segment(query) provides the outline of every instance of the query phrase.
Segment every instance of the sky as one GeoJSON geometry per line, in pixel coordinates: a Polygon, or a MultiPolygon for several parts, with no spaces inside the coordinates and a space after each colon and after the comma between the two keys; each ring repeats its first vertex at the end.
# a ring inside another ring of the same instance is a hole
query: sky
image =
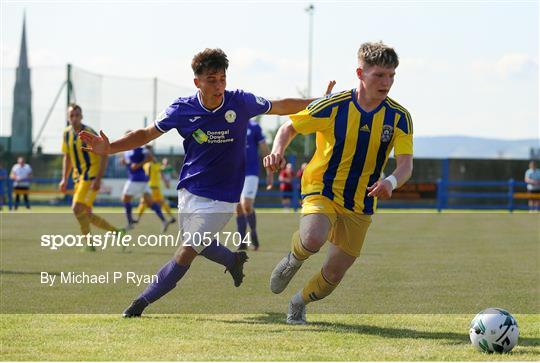
{"type": "MultiPolygon", "coordinates": [[[[66,63],[74,64],[77,100],[85,111],[85,122],[97,129],[102,128],[112,137],[118,137],[126,130],[143,126],[145,116],[150,123],[153,116],[153,78],[158,78],[157,113],[176,97],[189,95],[195,92],[190,64],[193,55],[206,47],[223,49],[229,55],[228,89],[243,89],[270,99],[299,96],[307,92],[308,74],[309,15],[304,8],[313,3],[312,96],[322,95],[329,80],[337,80],[336,91],[358,87],[356,52],[362,42],[382,40],[395,48],[401,59],[390,96],[410,111],[413,119],[415,136],[441,136],[456,135],[511,139],[539,138],[538,62],[539,42],[539,1],[243,1],[115,1],[15,1],[1,0],[0,26],[2,82],[0,135],[9,135],[11,127],[11,109],[14,72],[18,59],[23,15],[26,11],[28,50],[32,74],[34,133],[35,138],[65,77],[66,63]]],[[[59,152],[64,119],[65,97],[63,93],[52,113],[39,142],[46,152],[59,152]]],[[[159,140],[158,146],[179,148],[179,136],[170,133],[159,140]]],[[[269,130],[287,119],[266,115],[262,120],[263,129],[269,130]]]]}

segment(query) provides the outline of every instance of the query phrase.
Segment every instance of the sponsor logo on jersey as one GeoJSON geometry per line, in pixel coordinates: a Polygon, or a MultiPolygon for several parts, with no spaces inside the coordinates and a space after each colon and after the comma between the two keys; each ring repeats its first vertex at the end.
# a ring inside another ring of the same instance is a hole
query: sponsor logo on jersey
{"type": "Polygon", "coordinates": [[[200,144],[206,143],[211,144],[220,144],[234,142],[234,137],[230,137],[230,130],[207,131],[206,133],[200,129],[198,129],[192,133],[192,135],[196,142],[200,144]]]}
{"type": "Polygon", "coordinates": [[[189,119],[190,122],[194,122],[201,118],[201,116],[194,116],[194,117],[189,119]]]}
{"type": "Polygon", "coordinates": [[[204,144],[203,143],[208,141],[208,136],[200,129],[198,129],[192,133],[192,135],[196,142],[200,144],[204,144]]]}

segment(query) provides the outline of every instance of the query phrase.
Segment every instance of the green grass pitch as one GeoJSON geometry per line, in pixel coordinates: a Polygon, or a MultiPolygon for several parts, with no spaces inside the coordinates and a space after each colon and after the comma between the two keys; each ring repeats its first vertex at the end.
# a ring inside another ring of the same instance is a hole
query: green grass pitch
{"type": "MultiPolygon", "coordinates": [[[[540,216],[523,213],[445,213],[383,212],[375,216],[360,258],[331,296],[308,307],[309,326],[287,326],[284,321],[288,300],[323,263],[325,250],[310,258],[284,292],[278,296],[269,292],[268,279],[273,266],[288,251],[290,236],[298,224],[298,214],[259,212],[258,218],[262,247],[259,252],[250,252],[244,285],[234,289],[230,276],[222,268],[203,259],[196,259],[187,275],[172,292],[148,308],[142,319],[122,319],[119,314],[144,287],[131,285],[78,285],[47,287],[39,283],[40,272],[81,271],[135,271],[152,274],[172,256],[175,247],[130,247],[126,253],[115,248],[91,253],[81,253],[77,247],[51,251],[39,246],[39,235],[46,233],[77,233],[76,224],[68,209],[36,208],[30,213],[1,213],[0,273],[1,293],[0,336],[2,360],[26,361],[31,360],[192,360],[288,361],[303,360],[333,361],[428,360],[461,361],[540,361],[540,216]],[[476,351],[469,342],[468,329],[470,321],[478,311],[491,306],[506,308],[516,316],[520,331],[518,346],[509,354],[489,355],[476,351]]],[[[147,212],[136,233],[158,233],[159,227],[154,216],[147,212]]],[[[124,217],[120,210],[96,209],[99,213],[120,226],[124,217]]],[[[235,230],[232,220],[228,229],[235,230]]]]}

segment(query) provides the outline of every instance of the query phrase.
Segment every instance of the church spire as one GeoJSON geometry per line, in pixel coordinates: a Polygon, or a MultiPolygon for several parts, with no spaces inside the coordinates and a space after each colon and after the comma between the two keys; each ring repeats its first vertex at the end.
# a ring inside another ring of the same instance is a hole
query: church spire
{"type": "Polygon", "coordinates": [[[11,151],[15,153],[31,153],[32,149],[32,117],[31,96],[30,71],[28,61],[26,31],[26,15],[24,13],[19,62],[16,72],[16,78],[13,96],[12,131],[11,132],[11,151]]]}
{"type": "Polygon", "coordinates": [[[21,42],[19,60],[18,68],[28,68],[28,58],[27,54],[26,37],[26,13],[24,13],[23,18],[23,24],[21,42]]]}

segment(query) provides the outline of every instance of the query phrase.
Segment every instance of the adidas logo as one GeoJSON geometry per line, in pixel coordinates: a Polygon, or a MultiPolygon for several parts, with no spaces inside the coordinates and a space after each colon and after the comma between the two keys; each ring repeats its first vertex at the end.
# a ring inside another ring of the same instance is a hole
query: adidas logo
{"type": "Polygon", "coordinates": [[[370,129],[368,125],[366,124],[360,128],[360,131],[364,132],[368,132],[369,134],[370,130],[370,129]]]}

